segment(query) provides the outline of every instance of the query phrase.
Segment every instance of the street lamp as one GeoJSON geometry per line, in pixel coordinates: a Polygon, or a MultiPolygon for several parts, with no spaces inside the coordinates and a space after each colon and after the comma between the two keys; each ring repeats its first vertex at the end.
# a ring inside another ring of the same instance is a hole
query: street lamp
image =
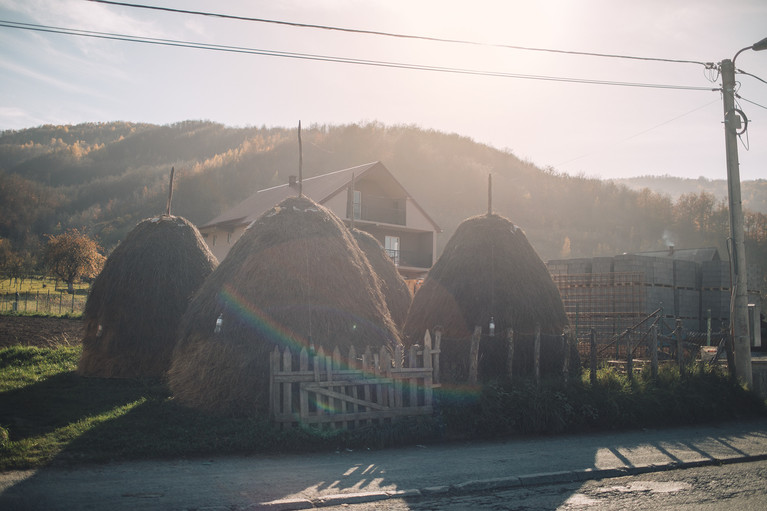
{"type": "Polygon", "coordinates": [[[760,51],[767,49],[767,37],[750,46],[743,48],[737,52],[732,60],[725,59],[720,64],[722,80],[728,187],[728,195],[730,218],[731,266],[733,277],[733,288],[731,292],[730,323],[734,347],[736,377],[750,388],[753,384],[749,335],[746,258],[744,244],[744,221],[742,207],[737,141],[738,132],[741,128],[741,116],[747,121],[741,112],[735,108],[734,101],[735,90],[734,63],[739,54],[746,50],[760,51]]]}

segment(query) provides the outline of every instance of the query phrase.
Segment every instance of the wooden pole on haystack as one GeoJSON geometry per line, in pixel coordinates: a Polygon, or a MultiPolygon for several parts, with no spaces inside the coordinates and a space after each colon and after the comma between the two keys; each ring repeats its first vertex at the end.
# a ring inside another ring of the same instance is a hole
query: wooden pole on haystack
{"type": "Polygon", "coordinates": [[[299,174],[298,178],[299,188],[298,186],[299,193],[299,197],[303,197],[302,188],[302,180],[303,176],[302,172],[303,160],[302,151],[301,128],[301,122],[299,119],[298,128],[298,135],[299,157],[299,174]]]}
{"type": "Polygon", "coordinates": [[[488,177],[488,213],[487,211],[488,216],[492,215],[492,174],[489,174],[488,177]]]}
{"type": "Polygon", "coordinates": [[[169,192],[166,207],[166,215],[169,216],[171,215],[171,207],[173,191],[174,173],[174,168],[173,166],[170,173],[169,192]]]}

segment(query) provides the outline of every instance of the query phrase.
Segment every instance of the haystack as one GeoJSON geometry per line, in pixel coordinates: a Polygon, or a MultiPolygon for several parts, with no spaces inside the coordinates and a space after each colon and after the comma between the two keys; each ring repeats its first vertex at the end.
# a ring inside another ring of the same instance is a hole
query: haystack
{"type": "Polygon", "coordinates": [[[176,339],[177,327],[192,295],[217,265],[217,261],[208,249],[196,227],[182,217],[163,216],[141,221],[114,250],[108,258],[102,271],[94,282],[84,311],[85,329],[82,354],[78,369],[79,373],[86,376],[117,378],[161,377],[167,371],[176,339]]]}
{"type": "Polygon", "coordinates": [[[398,328],[402,328],[406,319],[408,311],[412,301],[412,293],[397,269],[394,263],[378,240],[367,232],[352,228],[351,232],[359,247],[366,256],[379,280],[379,284],[393,321],[398,328]]]}
{"type": "MultiPolygon", "coordinates": [[[[427,328],[433,332],[435,326],[441,326],[443,331],[442,365],[461,367],[468,363],[468,345],[475,326],[481,326],[484,335],[480,347],[480,376],[484,378],[502,377],[505,372],[506,351],[505,336],[508,329],[513,329],[517,340],[532,337],[537,324],[546,338],[553,338],[551,343],[543,342],[541,358],[541,369],[553,371],[562,367],[562,352],[554,347],[562,340],[558,337],[568,323],[560,295],[545,265],[527,239],[523,231],[506,218],[495,214],[469,218],[460,224],[413,300],[403,332],[405,344],[420,343],[427,328]],[[495,327],[495,337],[488,337],[491,319],[495,327]]],[[[532,369],[532,342],[517,342],[514,354],[515,374],[529,374],[532,369]]]]}
{"type": "Polygon", "coordinates": [[[345,353],[351,345],[360,351],[366,346],[376,349],[396,346],[400,340],[371,267],[347,229],[333,213],[309,199],[293,197],[283,201],[252,223],[193,299],[183,319],[169,375],[169,384],[175,399],[188,406],[210,412],[233,415],[258,415],[268,411],[269,357],[275,346],[291,348],[294,353],[302,347],[321,346],[328,352],[337,346],[345,353]]]}

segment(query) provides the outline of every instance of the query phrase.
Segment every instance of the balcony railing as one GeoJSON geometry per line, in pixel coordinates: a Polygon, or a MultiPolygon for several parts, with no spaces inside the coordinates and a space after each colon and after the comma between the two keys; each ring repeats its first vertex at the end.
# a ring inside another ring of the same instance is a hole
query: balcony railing
{"type": "Polygon", "coordinates": [[[419,253],[420,252],[389,249],[385,249],[389,256],[394,262],[395,266],[401,266],[419,268],[430,268],[432,263],[431,254],[419,253]]]}

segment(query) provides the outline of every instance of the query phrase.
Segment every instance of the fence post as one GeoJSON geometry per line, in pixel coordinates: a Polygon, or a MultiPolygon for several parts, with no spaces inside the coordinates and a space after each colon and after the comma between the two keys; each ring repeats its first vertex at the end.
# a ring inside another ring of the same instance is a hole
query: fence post
{"type": "Polygon", "coordinates": [[[629,378],[629,382],[633,380],[633,356],[631,342],[631,329],[629,328],[627,332],[626,341],[626,345],[627,353],[626,357],[627,363],[627,373],[629,378]]]}
{"type": "Polygon", "coordinates": [[[469,383],[473,385],[477,383],[478,379],[478,354],[481,335],[481,327],[476,325],[472,337],[470,350],[469,383]]]}
{"type": "Polygon", "coordinates": [[[431,336],[427,328],[423,340],[423,368],[432,368],[432,341],[431,336]]]}
{"type": "Polygon", "coordinates": [[[620,356],[620,334],[615,340],[615,359],[616,361],[620,361],[621,357],[620,356]]]}
{"type": "Polygon", "coordinates": [[[277,417],[278,412],[277,407],[279,402],[277,397],[279,394],[279,389],[274,380],[274,375],[280,370],[280,356],[279,347],[275,346],[270,355],[270,368],[269,391],[269,407],[273,419],[277,417]]]}
{"type": "Polygon", "coordinates": [[[597,381],[597,365],[596,342],[596,330],[593,328],[591,328],[590,335],[590,381],[592,385],[595,385],[597,381]]]}
{"type": "MultiPolygon", "coordinates": [[[[291,414],[293,411],[292,395],[293,384],[289,382],[281,384],[283,402],[282,400],[281,414],[291,414]]],[[[287,372],[292,372],[293,363],[292,360],[292,353],[289,347],[286,347],[282,355],[282,369],[287,372]]],[[[279,352],[275,355],[277,367],[279,367],[279,352]]],[[[275,397],[276,403],[278,403],[279,395],[279,390],[275,397]]],[[[279,348],[276,345],[275,348],[279,348]]]]}
{"type": "MultiPolygon", "coordinates": [[[[302,421],[309,415],[308,394],[305,390],[299,393],[299,416],[302,421]]],[[[309,355],[305,345],[301,350],[299,356],[299,370],[302,372],[308,372],[309,368],[309,355]]]]}
{"type": "Polygon", "coordinates": [[[681,376],[684,371],[684,347],[682,337],[682,321],[677,318],[675,326],[675,332],[674,332],[676,340],[677,357],[680,373],[681,376]]]}
{"type": "Polygon", "coordinates": [[[509,328],[507,332],[507,345],[508,349],[507,356],[507,372],[509,380],[511,381],[513,376],[513,368],[514,346],[514,332],[513,328],[509,328]]]}
{"type": "Polygon", "coordinates": [[[434,347],[433,351],[434,357],[432,361],[433,367],[433,384],[440,384],[440,360],[441,340],[442,330],[440,326],[435,327],[435,332],[434,347]]]}
{"type": "MultiPolygon", "coordinates": [[[[432,339],[427,330],[424,337],[423,358],[422,368],[430,370],[429,376],[424,377],[424,406],[432,406],[432,399],[434,371],[432,360],[432,339]]],[[[415,406],[418,404],[410,402],[410,406],[415,406]]]]}
{"type": "Polygon", "coordinates": [[[539,386],[540,382],[540,353],[541,333],[541,329],[540,324],[536,324],[535,330],[534,353],[535,378],[536,386],[539,386]]]}
{"type": "Polygon", "coordinates": [[[570,334],[569,329],[566,328],[563,332],[562,337],[563,361],[562,374],[564,383],[567,384],[569,379],[569,372],[570,350],[570,334]]]}
{"type": "Polygon", "coordinates": [[[651,373],[653,380],[657,380],[658,376],[658,327],[656,323],[652,327],[652,332],[650,349],[651,353],[651,373]]]}

